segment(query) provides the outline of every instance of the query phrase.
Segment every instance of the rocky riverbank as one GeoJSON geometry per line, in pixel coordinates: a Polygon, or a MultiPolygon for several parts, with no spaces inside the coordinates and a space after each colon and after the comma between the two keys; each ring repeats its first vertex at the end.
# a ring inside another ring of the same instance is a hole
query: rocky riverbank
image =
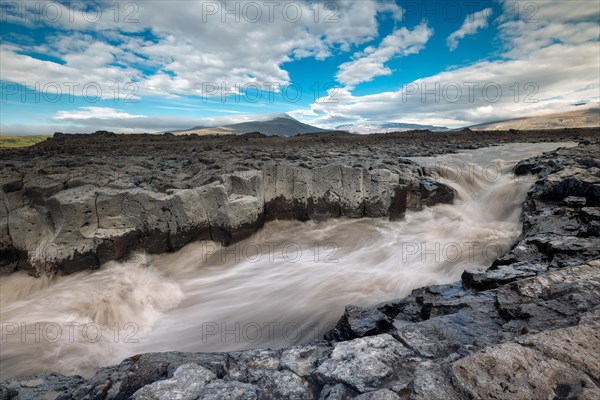
{"type": "MultiPolygon", "coordinates": [[[[523,207],[523,230],[514,248],[490,266],[464,272],[461,281],[452,284],[419,288],[405,298],[388,302],[372,309],[349,306],[337,325],[324,339],[281,350],[253,350],[229,353],[149,353],[128,358],[118,365],[100,369],[91,379],[50,374],[4,381],[0,387],[0,398],[11,398],[113,399],[122,398],[151,399],[175,398],[196,399],[346,399],[474,399],[485,398],[508,399],[594,399],[600,397],[600,328],[600,143],[596,140],[583,140],[578,147],[558,150],[519,163],[515,168],[516,175],[534,174],[536,180],[523,207]]],[[[381,146],[378,151],[389,151],[389,147],[381,146]]]]}
{"type": "Polygon", "coordinates": [[[338,133],[323,133],[290,138],[268,137],[258,134],[214,137],[155,135],[117,135],[107,132],[85,135],[57,135],[28,149],[0,149],[0,275],[23,270],[35,276],[58,273],[64,274],[98,267],[108,261],[125,259],[137,250],[155,253],[172,252],[195,240],[212,240],[228,244],[250,236],[267,221],[275,219],[321,220],[333,217],[371,217],[402,218],[406,210],[419,210],[422,206],[453,202],[453,189],[431,179],[426,170],[400,157],[438,154],[508,142],[582,140],[598,133],[598,129],[575,129],[563,131],[503,132],[482,133],[469,131],[446,133],[419,132],[361,136],[338,133]]]}

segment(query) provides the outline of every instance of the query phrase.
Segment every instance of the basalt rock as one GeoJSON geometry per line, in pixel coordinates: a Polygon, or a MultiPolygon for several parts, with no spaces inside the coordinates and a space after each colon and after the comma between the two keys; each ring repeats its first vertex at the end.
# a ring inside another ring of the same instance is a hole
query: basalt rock
{"type": "Polygon", "coordinates": [[[280,163],[257,170],[248,170],[214,176],[210,183],[191,188],[170,188],[165,193],[135,182],[126,182],[122,176],[112,180],[92,175],[92,171],[76,180],[58,171],[42,176],[26,176],[16,185],[11,175],[2,179],[9,180],[3,186],[0,211],[0,272],[9,273],[17,269],[25,270],[36,276],[49,273],[69,273],[86,269],[94,269],[110,260],[120,260],[139,250],[154,253],[172,252],[195,240],[213,240],[227,245],[245,238],[256,231],[268,220],[277,219],[319,220],[341,217],[381,217],[393,219],[402,218],[407,210],[453,201],[455,193],[450,187],[421,176],[422,172],[416,164],[406,163],[395,170],[354,168],[338,165],[327,165],[311,169],[280,163]]]}
{"type": "Polygon", "coordinates": [[[391,318],[379,310],[348,305],[346,306],[344,315],[333,329],[324,335],[326,340],[339,341],[348,340],[377,334],[391,332],[394,328],[391,318]]]}
{"type": "MultiPolygon", "coordinates": [[[[501,143],[580,140],[592,143],[599,129],[575,129],[563,131],[523,131],[516,135],[506,132],[455,132],[449,136],[434,132],[404,132],[400,134],[350,135],[332,132],[290,138],[270,137],[258,134],[214,136],[122,135],[101,131],[91,134],[59,134],[35,146],[22,149],[0,149],[0,275],[20,269],[35,275],[58,272],[66,273],[98,266],[107,261],[124,259],[135,250],[151,252],[175,251],[193,240],[213,239],[226,244],[242,239],[257,230],[264,222],[274,219],[318,220],[333,217],[382,217],[400,220],[406,210],[419,210],[424,206],[452,202],[455,194],[451,188],[436,182],[420,167],[401,157],[428,156],[501,143]]],[[[557,195],[586,197],[586,207],[596,207],[594,189],[588,192],[590,182],[557,187],[557,195]]],[[[544,174],[561,167],[560,162],[539,164],[532,160],[536,169],[524,166],[518,169],[519,173],[532,172],[544,174]]],[[[594,156],[583,155],[573,162],[583,169],[599,169],[594,156]]]]}

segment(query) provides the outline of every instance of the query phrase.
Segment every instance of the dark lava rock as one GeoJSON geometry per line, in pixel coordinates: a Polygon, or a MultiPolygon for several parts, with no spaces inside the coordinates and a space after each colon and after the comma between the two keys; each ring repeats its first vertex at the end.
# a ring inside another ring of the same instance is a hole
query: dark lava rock
{"type": "Polygon", "coordinates": [[[16,399],[20,393],[15,390],[16,389],[11,389],[6,387],[2,385],[0,385],[0,400],[9,400],[16,399]]]}
{"type": "Polygon", "coordinates": [[[527,161],[521,161],[516,164],[516,165],[513,170],[515,174],[515,175],[520,176],[528,174],[533,174],[538,173],[541,169],[538,164],[529,162],[527,161]]]}
{"type": "Polygon", "coordinates": [[[530,277],[538,274],[547,270],[547,265],[543,264],[533,264],[525,262],[516,262],[509,265],[499,265],[494,268],[491,268],[485,271],[469,270],[464,271],[461,278],[464,286],[480,290],[485,290],[495,288],[519,279],[530,277]]]}
{"type": "Polygon", "coordinates": [[[568,196],[562,200],[561,205],[563,205],[573,207],[583,207],[586,205],[587,199],[584,197],[568,196]]]}
{"type": "Polygon", "coordinates": [[[325,334],[325,340],[339,341],[348,340],[356,338],[390,332],[394,329],[391,318],[378,310],[348,305],[345,309],[345,313],[332,330],[325,334]]]}
{"type": "Polygon", "coordinates": [[[452,204],[456,196],[456,191],[451,187],[445,184],[438,182],[426,178],[422,180],[421,185],[421,197],[423,205],[430,206],[437,204],[452,204]]]}

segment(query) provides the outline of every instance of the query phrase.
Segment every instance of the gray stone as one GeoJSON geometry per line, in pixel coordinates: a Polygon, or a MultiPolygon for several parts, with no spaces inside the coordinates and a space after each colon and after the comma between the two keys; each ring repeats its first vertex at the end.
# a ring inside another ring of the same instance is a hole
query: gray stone
{"type": "Polygon", "coordinates": [[[205,400],[255,400],[259,398],[258,393],[258,388],[255,386],[250,384],[234,381],[213,381],[201,390],[198,398],[205,400]]]}
{"type": "Polygon", "coordinates": [[[318,366],[318,362],[332,350],[327,346],[321,346],[305,345],[307,346],[294,347],[284,350],[281,356],[280,363],[281,361],[281,366],[290,370],[300,376],[307,376],[318,366]]]}
{"type": "Polygon", "coordinates": [[[582,218],[584,222],[599,221],[600,221],[600,208],[596,207],[584,207],[579,210],[579,214],[581,218],[582,218]]]}
{"type": "Polygon", "coordinates": [[[19,393],[17,390],[8,388],[6,386],[0,385],[0,400],[10,400],[14,399],[18,397],[19,393]]]}
{"type": "Polygon", "coordinates": [[[392,318],[377,310],[349,305],[345,307],[345,313],[333,329],[325,334],[325,339],[338,341],[342,340],[346,340],[390,332],[394,329],[392,318]]]}
{"type": "Polygon", "coordinates": [[[364,392],[379,387],[387,381],[392,380],[396,369],[400,367],[401,359],[410,356],[414,353],[388,334],[382,334],[373,336],[337,343],[329,356],[317,369],[315,373],[316,377],[325,383],[333,384],[338,383],[343,383],[360,392],[364,392]]]}
{"type": "Polygon", "coordinates": [[[397,394],[390,390],[386,389],[383,389],[375,391],[366,393],[355,397],[355,399],[360,400],[398,400],[401,398],[397,394]]]}
{"type": "Polygon", "coordinates": [[[596,261],[589,264],[553,271],[534,277],[511,283],[500,288],[497,293],[497,307],[500,314],[507,320],[525,321],[529,329],[543,330],[548,329],[555,329],[576,323],[580,314],[599,305],[600,301],[600,270],[596,261]]]}
{"type": "Polygon", "coordinates": [[[36,400],[46,398],[56,399],[65,393],[69,393],[81,385],[85,380],[79,376],[65,376],[54,373],[48,373],[40,376],[11,379],[3,382],[0,386],[0,398],[26,400],[36,400]]]}
{"type": "Polygon", "coordinates": [[[508,265],[500,265],[485,271],[471,270],[464,271],[461,278],[465,286],[480,290],[485,290],[498,287],[516,280],[533,276],[545,271],[548,266],[540,263],[533,264],[525,262],[518,262],[508,265]]]}
{"type": "Polygon", "coordinates": [[[294,400],[304,400],[313,399],[313,387],[309,382],[290,371],[275,371],[265,374],[256,384],[264,398],[266,394],[270,398],[277,399],[282,398],[294,400]]]}
{"type": "Polygon", "coordinates": [[[344,400],[350,398],[355,398],[357,394],[355,391],[343,384],[338,384],[334,385],[325,385],[319,396],[319,400],[344,400]]]}
{"type": "Polygon", "coordinates": [[[597,318],[589,323],[584,323],[576,326],[544,332],[518,340],[520,344],[529,348],[533,348],[550,358],[564,362],[582,371],[592,377],[600,377],[600,364],[597,357],[600,353],[600,322],[597,318]]]}
{"type": "Polygon", "coordinates": [[[457,400],[463,398],[456,391],[452,385],[449,378],[446,373],[439,364],[431,361],[427,361],[420,364],[415,372],[415,378],[412,384],[411,400],[427,400],[434,399],[457,400]]]}
{"type": "Polygon", "coordinates": [[[456,353],[463,353],[484,347],[502,340],[503,335],[501,329],[502,321],[495,314],[491,315],[480,311],[462,310],[455,313],[435,317],[422,322],[404,325],[392,334],[421,357],[432,358],[443,358],[456,353]]]}
{"type": "Polygon", "coordinates": [[[519,399],[543,399],[556,398],[565,390],[572,398],[599,398],[600,390],[586,374],[567,363],[546,356],[537,350],[521,346],[514,343],[508,343],[486,349],[452,363],[450,370],[453,384],[461,391],[465,392],[470,398],[519,399]]]}
{"type": "Polygon", "coordinates": [[[154,382],[141,388],[132,395],[135,400],[194,400],[198,398],[203,387],[208,383],[215,379],[216,375],[211,371],[203,367],[196,364],[184,364],[177,368],[174,373],[173,378],[154,382]]]}
{"type": "Polygon", "coordinates": [[[587,200],[585,197],[569,196],[562,200],[562,204],[567,206],[574,207],[584,207],[586,204],[587,200]]]}

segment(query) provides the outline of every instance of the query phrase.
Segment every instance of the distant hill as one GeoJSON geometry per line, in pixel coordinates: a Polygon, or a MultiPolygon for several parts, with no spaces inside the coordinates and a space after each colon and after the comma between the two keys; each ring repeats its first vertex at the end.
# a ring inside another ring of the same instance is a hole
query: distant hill
{"type": "Polygon", "coordinates": [[[350,124],[337,126],[336,129],[343,130],[353,133],[359,133],[363,134],[370,133],[381,133],[399,131],[419,130],[442,131],[447,131],[448,127],[437,126],[406,123],[398,123],[395,122],[391,123],[378,123],[356,124],[350,124]]]}
{"type": "Polygon", "coordinates": [[[600,108],[589,109],[545,115],[490,122],[469,126],[470,129],[479,130],[506,130],[510,129],[523,130],[555,129],[572,128],[596,127],[600,126],[600,108]]]}
{"type": "Polygon", "coordinates": [[[41,135],[19,136],[12,136],[0,135],[0,148],[8,148],[25,147],[33,145],[43,141],[49,138],[49,135],[41,135]]]}
{"type": "Polygon", "coordinates": [[[189,134],[206,135],[221,135],[230,134],[239,135],[254,132],[259,132],[265,135],[292,136],[309,133],[322,132],[326,130],[302,123],[291,117],[284,114],[283,116],[279,116],[265,121],[252,121],[212,127],[197,127],[181,131],[170,131],[177,135],[189,134]]]}

